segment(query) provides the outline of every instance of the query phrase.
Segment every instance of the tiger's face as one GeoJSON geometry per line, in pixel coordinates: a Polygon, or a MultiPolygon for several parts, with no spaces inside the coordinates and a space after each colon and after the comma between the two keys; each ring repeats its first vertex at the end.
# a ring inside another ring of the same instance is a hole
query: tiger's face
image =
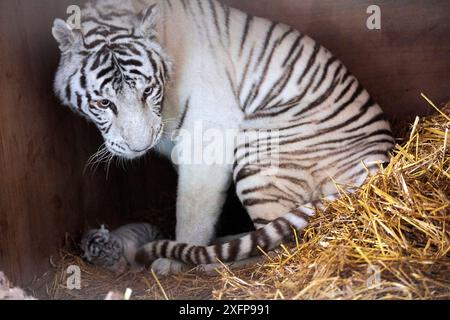
{"type": "Polygon", "coordinates": [[[80,245],[80,247],[83,253],[83,258],[87,261],[97,266],[113,269],[117,267],[123,259],[123,249],[119,242],[115,238],[103,225],[101,228],[87,231],[83,236],[80,245]]]}
{"type": "Polygon", "coordinates": [[[157,144],[163,134],[164,126],[162,112],[165,88],[170,72],[170,62],[164,51],[156,41],[154,31],[156,24],[152,6],[140,16],[135,17],[135,27],[129,28],[116,21],[103,20],[98,24],[99,17],[95,17],[95,23],[87,19],[81,31],[72,30],[68,24],[58,18],[54,23],[53,34],[60,46],[62,57],[55,81],[55,91],[63,103],[71,107],[95,124],[103,136],[107,150],[115,156],[131,159],[144,155],[157,144]]]}

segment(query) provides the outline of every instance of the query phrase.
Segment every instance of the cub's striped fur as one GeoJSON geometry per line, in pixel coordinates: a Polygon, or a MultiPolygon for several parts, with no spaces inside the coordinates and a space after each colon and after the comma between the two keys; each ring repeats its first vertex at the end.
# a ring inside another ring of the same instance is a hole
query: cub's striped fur
{"type": "Polygon", "coordinates": [[[163,239],[162,235],[158,228],[149,224],[143,223],[138,224],[137,223],[123,226],[111,232],[102,225],[100,229],[95,229],[87,231],[83,236],[80,245],[84,258],[89,262],[100,267],[106,268],[113,272],[122,273],[129,267],[135,267],[139,266],[135,259],[136,252],[142,246],[153,241],[163,239]]]}
{"type": "Polygon", "coordinates": [[[176,148],[190,148],[189,141],[168,139],[181,131],[194,133],[199,122],[203,123],[203,130],[214,129],[224,133],[230,129],[234,130],[233,163],[202,164],[176,163],[179,174],[176,241],[160,241],[147,244],[138,252],[137,260],[150,265],[161,274],[183,270],[183,263],[193,265],[240,260],[259,254],[260,249],[271,250],[292,234],[292,228],[302,230],[314,216],[323,199],[334,199],[338,196],[337,184],[350,191],[363,183],[369,174],[377,171],[380,164],[389,160],[388,153],[394,143],[389,125],[380,108],[358,81],[334,55],[306,35],[283,24],[252,16],[231,8],[215,0],[139,0],[134,1],[100,0],[83,10],[82,31],[71,30],[62,20],[56,20],[53,32],[63,52],[55,83],[55,91],[62,101],[93,121],[103,134],[107,150],[111,155],[131,159],[141,156],[152,148],[169,157],[176,148]],[[214,238],[215,226],[231,182],[236,184],[237,194],[256,225],[257,231],[228,243],[210,246],[214,238]],[[253,131],[264,131],[266,135],[247,135],[253,131]]]}

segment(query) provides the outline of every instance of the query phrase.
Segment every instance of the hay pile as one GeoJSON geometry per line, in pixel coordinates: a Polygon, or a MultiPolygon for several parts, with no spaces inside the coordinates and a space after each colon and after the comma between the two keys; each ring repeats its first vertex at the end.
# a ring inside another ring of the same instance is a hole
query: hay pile
{"type": "Polygon", "coordinates": [[[450,103],[438,115],[421,120],[417,119],[412,129],[408,142],[397,146],[390,165],[375,176],[355,195],[342,194],[342,199],[328,204],[326,212],[320,212],[315,222],[307,230],[294,248],[284,248],[274,257],[248,275],[234,274],[230,271],[222,271],[222,288],[214,292],[214,297],[220,299],[439,299],[450,298],[450,130],[450,103]]]}
{"type": "Polygon", "coordinates": [[[354,195],[342,194],[342,199],[328,204],[325,212],[320,212],[314,222],[293,245],[283,247],[276,252],[268,255],[265,262],[250,269],[234,272],[225,268],[218,271],[218,277],[202,276],[194,272],[188,274],[160,279],[151,274],[139,275],[125,275],[119,278],[86,265],[78,258],[72,255],[65,255],[49,293],[51,298],[100,299],[110,290],[124,291],[127,287],[134,289],[133,299],[206,299],[210,298],[221,299],[441,299],[450,298],[450,141],[450,103],[435,116],[417,120],[412,128],[408,141],[396,147],[391,164],[376,176],[372,177],[364,187],[354,195]],[[72,263],[83,267],[83,291],[69,291],[65,289],[65,267],[72,263]]]}
{"type": "Polygon", "coordinates": [[[113,273],[86,263],[79,255],[70,252],[62,251],[59,256],[52,263],[54,272],[38,282],[45,285],[41,286],[33,286],[29,289],[36,296],[41,299],[68,300],[103,300],[113,294],[112,300],[120,299],[126,293],[127,289],[131,289],[130,300],[171,300],[175,299],[190,300],[203,300],[212,299],[212,285],[219,283],[220,279],[218,276],[205,277],[193,271],[186,274],[164,278],[160,279],[150,272],[146,273],[127,273],[119,275],[113,273]],[[76,266],[80,268],[81,272],[81,290],[73,289],[68,289],[67,282],[69,276],[67,272],[69,266],[76,266]]]}

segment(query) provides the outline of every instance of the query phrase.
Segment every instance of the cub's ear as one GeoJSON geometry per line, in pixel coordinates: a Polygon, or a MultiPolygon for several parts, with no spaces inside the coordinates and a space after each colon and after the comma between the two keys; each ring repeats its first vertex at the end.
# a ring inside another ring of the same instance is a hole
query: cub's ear
{"type": "Polygon", "coordinates": [[[63,53],[72,50],[77,49],[82,45],[81,33],[73,30],[66,22],[61,19],[55,19],[52,30],[53,37],[55,38],[59,45],[60,49],[63,53]]]}
{"type": "Polygon", "coordinates": [[[138,18],[140,20],[138,28],[140,35],[146,38],[150,38],[156,35],[156,31],[155,28],[156,28],[159,17],[159,9],[157,5],[158,4],[154,4],[142,11],[138,18]]]}

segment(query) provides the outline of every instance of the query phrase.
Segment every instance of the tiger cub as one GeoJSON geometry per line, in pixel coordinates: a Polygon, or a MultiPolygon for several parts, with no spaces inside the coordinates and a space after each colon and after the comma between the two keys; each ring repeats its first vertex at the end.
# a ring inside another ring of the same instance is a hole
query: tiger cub
{"type": "Polygon", "coordinates": [[[136,223],[123,226],[113,231],[109,231],[103,224],[100,229],[93,229],[86,232],[83,236],[80,245],[85,260],[99,267],[105,268],[116,273],[123,273],[130,267],[137,270],[140,266],[135,262],[135,254],[140,247],[156,240],[160,240],[164,238],[162,234],[158,228],[152,225],[145,223],[136,223]]]}
{"type": "Polygon", "coordinates": [[[380,168],[380,164],[389,161],[389,153],[395,142],[388,122],[382,110],[357,79],[335,55],[305,34],[287,25],[250,15],[215,0],[98,0],[88,4],[81,14],[81,28],[74,28],[60,19],[55,20],[53,32],[61,51],[61,61],[55,79],[55,92],[62,102],[92,122],[104,137],[105,147],[99,155],[129,159],[139,158],[154,150],[172,160],[177,167],[178,179],[176,241],[156,241],[146,244],[138,251],[136,259],[146,265],[150,264],[157,274],[178,273],[191,266],[241,261],[274,249],[289,238],[294,230],[303,231],[325,200],[338,199],[342,190],[353,191],[380,168]],[[245,207],[257,230],[241,238],[220,244],[214,244],[216,226],[229,189],[234,182],[239,200],[245,207]],[[213,152],[219,157],[209,162],[205,157],[213,152]]]}

